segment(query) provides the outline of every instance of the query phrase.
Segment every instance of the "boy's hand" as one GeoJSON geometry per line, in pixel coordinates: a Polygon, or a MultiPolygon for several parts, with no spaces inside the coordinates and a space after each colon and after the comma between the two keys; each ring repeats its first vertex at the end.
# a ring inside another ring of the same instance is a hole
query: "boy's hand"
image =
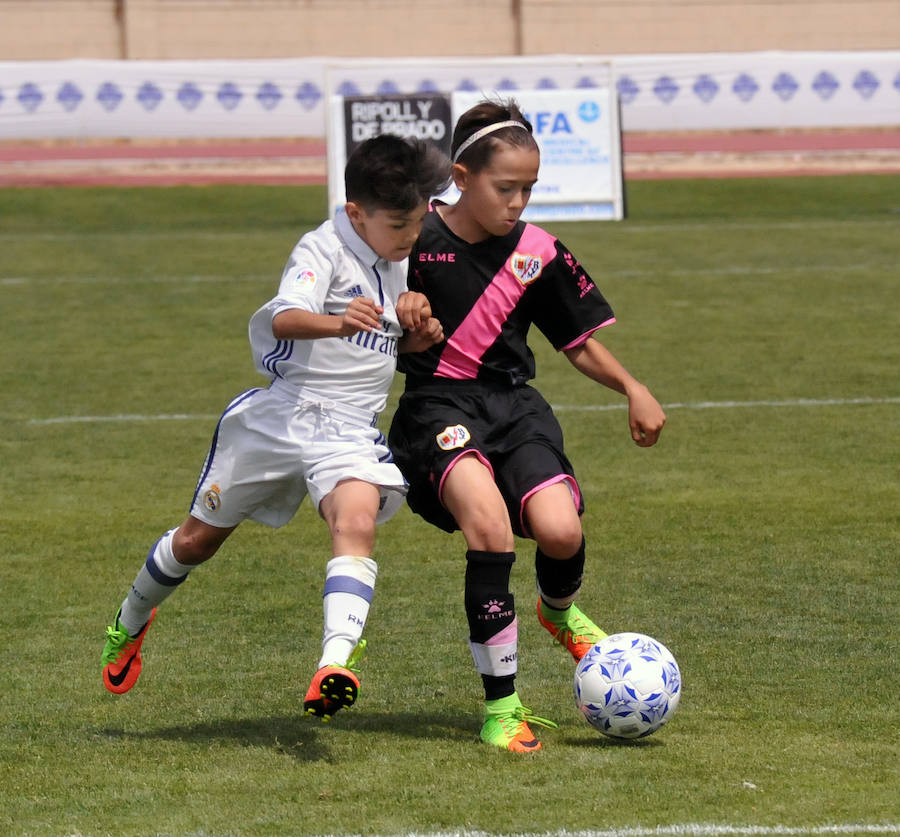
{"type": "Polygon", "coordinates": [[[381,328],[380,316],[383,312],[383,307],[375,303],[372,299],[364,297],[356,297],[349,303],[342,318],[340,332],[342,336],[350,336],[360,331],[370,332],[381,328]]]}
{"type": "Polygon", "coordinates": [[[627,392],[629,423],[632,438],[637,445],[644,447],[653,446],[658,440],[659,436],[666,421],[666,415],[657,401],[646,387],[641,384],[627,392]]]}
{"type": "Polygon", "coordinates": [[[432,313],[429,301],[424,294],[413,291],[404,291],[398,298],[396,309],[399,323],[404,330],[418,331],[422,325],[427,323],[432,313]]]}
{"type": "Polygon", "coordinates": [[[441,342],[444,338],[443,330],[440,321],[432,317],[428,317],[418,329],[410,329],[405,333],[398,346],[398,350],[403,353],[424,351],[432,345],[441,342]]]}

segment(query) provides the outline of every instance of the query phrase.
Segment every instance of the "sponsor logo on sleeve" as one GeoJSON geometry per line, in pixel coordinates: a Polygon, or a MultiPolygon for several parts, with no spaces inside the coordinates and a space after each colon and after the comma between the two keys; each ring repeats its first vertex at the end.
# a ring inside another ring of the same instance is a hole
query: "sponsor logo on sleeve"
{"type": "Polygon", "coordinates": [[[297,275],[294,280],[294,284],[297,290],[304,291],[308,291],[315,285],[316,279],[315,273],[311,270],[307,269],[302,269],[297,275]]]}

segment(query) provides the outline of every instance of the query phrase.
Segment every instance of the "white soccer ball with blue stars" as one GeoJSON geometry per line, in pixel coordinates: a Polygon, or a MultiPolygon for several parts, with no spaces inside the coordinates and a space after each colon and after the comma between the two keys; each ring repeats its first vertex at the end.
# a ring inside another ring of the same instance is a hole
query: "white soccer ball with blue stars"
{"type": "Polygon", "coordinates": [[[574,693],[576,705],[590,724],[608,736],[628,739],[646,736],[656,731],[672,717],[679,703],[681,691],[681,677],[679,667],[672,653],[659,641],[642,633],[624,632],[609,636],[596,643],[577,665],[574,677],[574,693]]]}

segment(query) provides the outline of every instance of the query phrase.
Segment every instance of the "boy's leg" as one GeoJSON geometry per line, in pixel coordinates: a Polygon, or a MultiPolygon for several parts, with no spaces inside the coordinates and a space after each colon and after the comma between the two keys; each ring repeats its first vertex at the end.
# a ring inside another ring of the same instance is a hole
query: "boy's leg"
{"type": "Polygon", "coordinates": [[[131,689],[140,675],[142,665],[141,646],[159,605],[184,581],[192,568],[212,556],[234,528],[219,529],[189,516],[178,529],[167,531],[152,547],[118,612],[113,626],[107,627],[107,637],[101,659],[103,664],[102,677],[105,686],[111,692],[121,694],[131,689]]]}
{"type": "Polygon", "coordinates": [[[535,561],[536,578],[539,594],[537,609],[539,621],[571,654],[577,662],[590,648],[606,634],[578,609],[574,604],[582,583],[585,562],[585,543],[579,518],[567,483],[562,481],[544,488],[530,497],[525,508],[526,521],[537,542],[535,561]]]}
{"type": "Polygon", "coordinates": [[[323,599],[324,627],[321,654],[317,669],[304,700],[306,713],[329,720],[335,712],[353,705],[359,693],[359,680],[355,668],[366,646],[362,636],[373,596],[378,564],[369,557],[374,546],[375,521],[380,501],[380,492],[377,487],[359,480],[347,480],[340,483],[320,502],[319,509],[331,531],[334,557],[327,564],[323,599]]]}

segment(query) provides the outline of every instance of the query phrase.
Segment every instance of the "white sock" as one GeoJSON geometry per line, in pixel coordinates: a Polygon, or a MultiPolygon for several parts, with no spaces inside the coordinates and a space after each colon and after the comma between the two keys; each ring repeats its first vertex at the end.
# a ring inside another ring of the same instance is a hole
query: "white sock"
{"type": "Polygon", "coordinates": [[[345,665],[353,649],[360,640],[368,614],[377,574],[377,563],[369,557],[338,556],[330,560],[326,569],[326,577],[323,597],[324,625],[322,652],[318,668],[328,665],[345,665]]]}
{"type": "Polygon", "coordinates": [[[172,549],[172,542],[175,530],[173,529],[163,535],[150,551],[144,565],[138,573],[125,600],[122,604],[119,622],[131,636],[135,636],[149,620],[152,610],[168,597],[186,578],[188,573],[194,567],[177,562],[172,549]]]}

